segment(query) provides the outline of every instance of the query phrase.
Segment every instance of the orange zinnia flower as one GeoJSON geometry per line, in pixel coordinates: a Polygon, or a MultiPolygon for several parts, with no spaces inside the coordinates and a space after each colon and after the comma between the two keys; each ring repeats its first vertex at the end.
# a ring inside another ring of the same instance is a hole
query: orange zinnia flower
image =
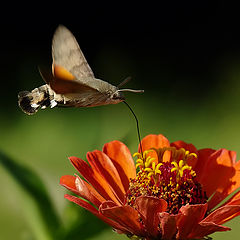
{"type": "Polygon", "coordinates": [[[197,150],[194,145],[179,141],[171,143],[162,135],[147,135],[142,141],[143,155],[139,152],[133,155],[138,157],[136,167],[129,150],[122,142],[115,141],[105,144],[102,151],[87,152],[87,159],[90,166],[80,158],[74,157],[69,158],[82,177],[76,176],[63,175],[59,183],[82,198],[66,194],[65,198],[88,210],[111,226],[119,233],[123,233],[135,239],[201,239],[208,235],[217,231],[226,231],[231,229],[221,225],[240,214],[240,190],[227,201],[216,208],[222,201],[240,186],[240,161],[236,162],[236,153],[225,149],[214,150],[210,149],[197,150]],[[136,168],[140,169],[136,173],[136,168]]]}

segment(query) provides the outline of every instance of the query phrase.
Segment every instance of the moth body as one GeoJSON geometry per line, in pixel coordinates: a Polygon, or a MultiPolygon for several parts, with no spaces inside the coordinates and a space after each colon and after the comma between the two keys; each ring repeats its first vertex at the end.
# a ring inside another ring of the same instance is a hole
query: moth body
{"type": "Polygon", "coordinates": [[[98,90],[91,94],[87,91],[82,91],[70,93],[60,94],[56,93],[48,84],[43,85],[40,87],[33,89],[31,92],[27,91],[23,91],[18,94],[18,102],[20,107],[26,114],[31,115],[35,114],[39,109],[45,109],[48,107],[52,108],[56,106],[61,107],[91,107],[110,104],[116,104],[120,102],[125,100],[123,93],[118,91],[118,88],[110,84],[99,79],[95,79],[101,83],[98,90]],[[111,86],[105,86],[106,84],[111,86]]]}

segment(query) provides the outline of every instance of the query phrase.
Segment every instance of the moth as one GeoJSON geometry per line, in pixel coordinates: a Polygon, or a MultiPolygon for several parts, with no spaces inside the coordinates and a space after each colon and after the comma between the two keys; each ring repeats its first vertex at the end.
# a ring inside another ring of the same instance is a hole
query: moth
{"type": "Polygon", "coordinates": [[[34,89],[30,92],[26,91],[19,92],[18,97],[18,103],[20,107],[26,114],[31,115],[35,114],[40,108],[44,109],[50,106],[52,108],[56,106],[63,107],[61,106],[70,107],[91,107],[110,104],[116,104],[126,100],[123,94],[124,91],[137,92],[143,92],[143,90],[119,89],[126,81],[125,81],[117,87],[105,81],[95,78],[93,72],[87,62],[75,38],[71,32],[67,28],[61,25],[55,31],[52,42],[52,57],[53,61],[52,66],[52,71],[47,72],[39,70],[41,75],[46,84],[34,89]]]}

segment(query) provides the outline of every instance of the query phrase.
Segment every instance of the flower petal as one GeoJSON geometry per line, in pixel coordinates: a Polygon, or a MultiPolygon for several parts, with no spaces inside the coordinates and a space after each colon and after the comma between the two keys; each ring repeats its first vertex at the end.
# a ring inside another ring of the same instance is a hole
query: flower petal
{"type": "Polygon", "coordinates": [[[68,189],[73,192],[77,194],[78,194],[78,191],[77,191],[75,183],[76,177],[71,175],[65,175],[61,177],[60,180],[60,184],[68,189]]]}
{"type": "Polygon", "coordinates": [[[233,167],[233,176],[228,178],[230,179],[229,180],[225,182],[227,183],[221,188],[218,188],[217,190],[212,197],[209,202],[209,209],[211,209],[213,208],[223,200],[230,194],[234,192],[236,189],[240,187],[240,161],[238,161],[233,167]]]}
{"type": "Polygon", "coordinates": [[[189,151],[191,153],[196,153],[197,155],[197,150],[195,146],[192,144],[187,143],[183,141],[179,140],[179,141],[172,142],[171,145],[172,146],[176,147],[177,149],[184,148],[184,149],[189,151]]]}
{"type": "Polygon", "coordinates": [[[197,180],[201,182],[202,179],[206,173],[206,169],[210,156],[217,151],[209,148],[205,148],[205,149],[198,150],[198,160],[196,165],[194,169],[197,175],[197,180]]]}
{"type": "MultiPolygon", "coordinates": [[[[170,144],[167,138],[160,134],[158,135],[150,134],[143,138],[141,142],[143,152],[152,148],[158,149],[159,148],[169,147],[170,145],[170,144]]],[[[149,156],[152,158],[156,159],[156,163],[157,163],[158,157],[156,152],[155,151],[147,154],[147,158],[149,156]]],[[[167,150],[164,154],[164,160],[165,162],[169,160],[171,155],[170,154],[167,150]]],[[[138,152],[141,152],[141,149],[139,144],[138,152]]]]}
{"type": "Polygon", "coordinates": [[[240,191],[239,191],[235,193],[224,205],[240,205],[240,191]]]}
{"type": "Polygon", "coordinates": [[[218,191],[222,192],[230,183],[231,178],[235,175],[235,170],[233,166],[234,164],[234,153],[225,149],[219,149],[219,150],[215,152],[209,157],[207,162],[203,171],[205,172],[199,180],[207,194],[207,196],[211,196],[214,192],[218,190],[218,191]]]}
{"type": "Polygon", "coordinates": [[[156,198],[154,197],[145,196],[141,197],[136,198],[136,204],[138,212],[140,213],[143,219],[144,224],[147,230],[147,232],[152,238],[156,238],[159,234],[158,227],[159,222],[158,213],[166,211],[168,206],[166,201],[162,199],[156,198]]]}
{"type": "Polygon", "coordinates": [[[95,215],[96,214],[98,214],[98,210],[89,203],[86,201],[74,196],[67,194],[65,194],[64,197],[70,201],[75,203],[89,211],[95,215]]]}
{"type": "Polygon", "coordinates": [[[77,176],[78,177],[67,175],[63,176],[62,176],[60,180],[60,184],[68,189],[74,193],[94,204],[97,208],[98,207],[102,204],[102,202],[106,201],[93,187],[79,177],[77,176]]]}
{"type": "Polygon", "coordinates": [[[128,231],[123,227],[116,222],[111,220],[111,219],[106,218],[106,217],[99,213],[97,209],[92,206],[92,205],[85,201],[77,197],[66,194],[65,195],[64,197],[70,201],[75,203],[89,211],[96,216],[106,223],[113,227],[114,228],[121,231],[122,233],[129,234],[129,231],[128,231]]]}
{"type": "Polygon", "coordinates": [[[96,206],[98,207],[105,201],[106,201],[92,186],[85,181],[79,177],[77,175],[75,182],[76,187],[78,191],[80,194],[80,196],[92,203],[96,206]]]}
{"type": "Polygon", "coordinates": [[[92,168],[83,160],[79,158],[75,157],[71,157],[69,158],[73,165],[79,172],[97,191],[101,196],[107,200],[112,200],[117,203],[120,204],[121,202],[116,197],[109,184],[102,176],[102,175],[96,172],[94,172],[92,168]]]}
{"type": "Polygon", "coordinates": [[[103,150],[104,153],[110,158],[118,172],[125,190],[125,193],[128,189],[129,185],[129,179],[132,178],[132,179],[136,177],[136,170],[133,159],[129,150],[126,146],[126,145],[119,141],[113,141],[104,145],[103,150]]]}
{"type": "Polygon", "coordinates": [[[179,239],[183,239],[187,238],[188,235],[192,233],[199,222],[203,219],[205,214],[207,210],[207,204],[203,204],[191,205],[188,204],[180,208],[179,212],[180,214],[177,218],[177,225],[178,231],[177,238],[179,239]]]}
{"type": "Polygon", "coordinates": [[[232,176],[230,187],[229,185],[228,189],[226,189],[228,194],[229,194],[233,192],[238,188],[240,187],[240,160],[234,164],[235,171],[233,177],[232,176]]]}
{"type": "Polygon", "coordinates": [[[139,220],[139,215],[137,211],[133,208],[130,206],[117,206],[109,207],[109,204],[106,205],[104,202],[100,207],[99,210],[104,216],[109,218],[116,222],[118,222],[122,227],[126,229],[133,234],[139,236],[143,236],[146,234],[145,233],[144,229],[139,220]]]}
{"type": "Polygon", "coordinates": [[[240,187],[240,160],[234,164],[234,169],[235,169],[233,177],[231,178],[231,182],[230,187],[229,185],[227,190],[226,188],[227,193],[229,194],[233,192],[238,188],[240,187]]]}
{"type": "MultiPolygon", "coordinates": [[[[144,151],[149,150],[151,148],[156,148],[156,149],[160,148],[169,147],[170,145],[170,144],[167,138],[160,134],[159,135],[151,134],[143,138],[141,142],[143,150],[144,151]]],[[[141,149],[140,150],[140,145],[139,148],[139,153],[141,149]]]]}
{"type": "Polygon", "coordinates": [[[102,175],[114,191],[116,195],[122,201],[120,202],[124,202],[125,190],[123,186],[119,175],[113,163],[107,155],[101,151],[95,150],[95,151],[87,153],[87,157],[88,161],[96,175],[98,174],[102,175]]]}
{"type": "Polygon", "coordinates": [[[201,239],[205,237],[206,236],[218,231],[228,231],[232,229],[224,226],[218,225],[214,223],[210,222],[200,222],[196,227],[192,233],[187,237],[190,239],[201,239]]]}
{"type": "Polygon", "coordinates": [[[176,216],[174,215],[170,215],[169,213],[165,212],[160,212],[162,213],[158,213],[159,218],[159,222],[160,228],[162,239],[167,240],[172,240],[174,235],[175,235],[177,231],[176,224],[176,216]]]}
{"type": "Polygon", "coordinates": [[[203,218],[202,222],[212,222],[216,224],[222,224],[226,222],[239,215],[240,215],[240,205],[225,205],[225,206],[218,208],[210,214],[204,219],[203,218]]]}

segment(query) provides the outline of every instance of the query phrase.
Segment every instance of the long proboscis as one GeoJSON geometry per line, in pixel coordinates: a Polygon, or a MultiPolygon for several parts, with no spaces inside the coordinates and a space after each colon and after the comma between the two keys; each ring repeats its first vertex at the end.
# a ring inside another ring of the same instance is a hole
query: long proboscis
{"type": "Polygon", "coordinates": [[[123,102],[130,110],[134,117],[136,121],[136,124],[138,137],[140,148],[141,154],[143,157],[143,151],[141,141],[140,131],[139,124],[137,117],[133,110],[130,106],[126,101],[123,101],[123,102]]]}
{"type": "Polygon", "coordinates": [[[121,92],[130,92],[139,93],[143,93],[144,91],[145,90],[141,90],[127,89],[120,89],[116,91],[121,92]]]}

